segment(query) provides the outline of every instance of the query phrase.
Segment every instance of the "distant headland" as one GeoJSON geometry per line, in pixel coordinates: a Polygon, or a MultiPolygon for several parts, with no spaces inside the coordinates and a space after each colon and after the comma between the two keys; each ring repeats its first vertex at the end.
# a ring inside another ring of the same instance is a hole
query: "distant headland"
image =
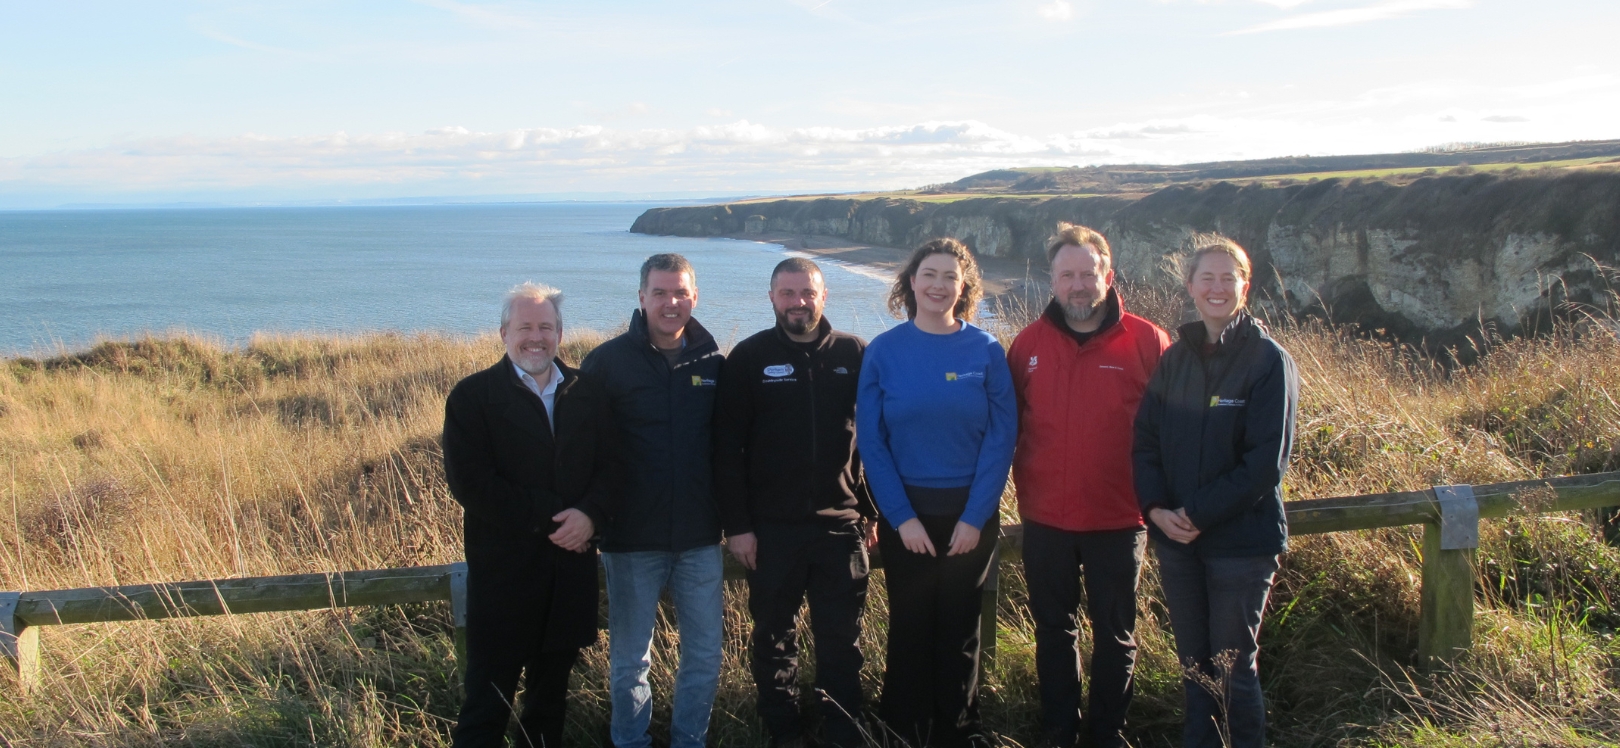
{"type": "Polygon", "coordinates": [[[1160,283],[1193,232],[1220,231],[1248,247],[1256,262],[1256,292],[1267,304],[1433,343],[1454,344],[1488,326],[1503,331],[1532,330],[1551,314],[1611,298],[1609,270],[1620,264],[1620,139],[1552,144],[1460,144],[1411,153],[1283,158],[1169,166],[1144,165],[1000,169],[914,190],[843,195],[811,195],[647,210],[630,231],[658,235],[751,238],[879,266],[895,262],[903,250],[935,236],[953,236],[966,242],[987,263],[987,275],[1007,285],[1027,275],[1040,278],[1045,241],[1058,221],[1086,223],[1108,235],[1120,274],[1135,282],[1160,283]]]}

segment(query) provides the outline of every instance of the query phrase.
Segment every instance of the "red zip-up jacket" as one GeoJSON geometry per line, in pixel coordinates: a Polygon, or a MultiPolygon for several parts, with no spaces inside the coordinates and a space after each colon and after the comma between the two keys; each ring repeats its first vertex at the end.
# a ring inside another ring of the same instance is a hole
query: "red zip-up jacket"
{"type": "Polygon", "coordinates": [[[1008,353],[1019,412],[1019,431],[1013,470],[1021,519],[1068,531],[1100,531],[1136,528],[1143,525],[1134,487],[1132,469],[1133,422],[1146,385],[1170,339],[1164,331],[1146,320],[1126,312],[1111,289],[1109,303],[1118,305],[1118,321],[1081,344],[1052,314],[1044,314],[1018,334],[1008,353]]]}

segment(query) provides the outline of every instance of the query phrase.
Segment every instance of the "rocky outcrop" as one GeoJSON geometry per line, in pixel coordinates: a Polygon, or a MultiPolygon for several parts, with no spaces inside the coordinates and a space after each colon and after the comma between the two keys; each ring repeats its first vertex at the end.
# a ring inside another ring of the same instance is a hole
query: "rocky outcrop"
{"type": "Polygon", "coordinates": [[[1044,259],[1044,242],[1060,219],[1094,226],[1110,238],[1120,273],[1138,281],[1174,282],[1167,270],[1184,253],[1193,232],[1220,231],[1247,247],[1256,265],[1255,295],[1294,312],[1319,314],[1408,337],[1448,343],[1477,331],[1482,321],[1510,331],[1521,329],[1566,301],[1587,302],[1606,297],[1609,290],[1599,265],[1620,265],[1620,171],[1580,171],[1509,178],[1485,174],[1421,179],[1402,187],[1378,181],[1332,180],[1281,187],[1231,184],[1171,187],[1140,197],[981,198],[937,203],[885,198],[794,200],[649,210],[636,220],[632,232],[686,236],[721,236],[772,233],[825,235],[881,246],[910,247],[937,236],[958,237],[983,256],[1044,259]]]}

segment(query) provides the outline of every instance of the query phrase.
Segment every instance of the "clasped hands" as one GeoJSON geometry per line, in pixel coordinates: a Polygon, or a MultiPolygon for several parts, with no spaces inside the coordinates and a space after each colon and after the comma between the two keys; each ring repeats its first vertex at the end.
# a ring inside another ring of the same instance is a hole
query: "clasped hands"
{"type": "Polygon", "coordinates": [[[560,523],[559,528],[548,536],[549,540],[563,549],[582,554],[588,550],[590,540],[594,533],[594,524],[588,515],[577,509],[566,509],[551,517],[552,521],[560,523]]]}
{"type": "Polygon", "coordinates": [[[1185,544],[1190,543],[1202,533],[1189,519],[1184,508],[1171,510],[1160,507],[1156,507],[1149,512],[1149,518],[1167,536],[1174,541],[1185,544]]]}

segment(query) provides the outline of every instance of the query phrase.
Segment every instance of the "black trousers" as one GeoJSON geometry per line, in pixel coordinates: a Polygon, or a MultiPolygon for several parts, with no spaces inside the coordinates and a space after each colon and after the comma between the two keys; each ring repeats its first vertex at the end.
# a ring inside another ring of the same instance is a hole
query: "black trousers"
{"type": "Polygon", "coordinates": [[[994,559],[999,530],[998,519],[993,515],[984,528],[978,546],[966,555],[946,556],[957,516],[919,516],[938,554],[933,556],[906,551],[897,531],[884,522],[879,527],[879,542],[885,565],[885,582],[890,608],[888,645],[880,712],[889,729],[913,748],[936,746],[948,748],[971,745],[981,731],[977,696],[982,591],[994,559]]]}
{"type": "Polygon", "coordinates": [[[1077,614],[1083,580],[1093,641],[1087,725],[1092,744],[1101,748],[1125,746],[1123,730],[1134,689],[1136,603],[1137,587],[1146,545],[1146,532],[1143,528],[1097,532],[1073,532],[1025,521],[1024,526],[1024,564],[1031,613],[1036,627],[1036,665],[1041,701],[1041,725],[1046,737],[1057,745],[1073,745],[1079,736],[1081,688],[1077,614]]]}
{"type": "MultiPolygon", "coordinates": [[[[551,602],[551,579],[516,581],[507,589],[508,596],[501,600],[469,600],[466,680],[466,697],[452,735],[453,747],[466,748],[507,745],[506,737],[517,685],[521,675],[524,685],[517,744],[521,748],[557,748],[562,745],[568,678],[580,651],[576,648],[547,651],[542,644],[551,602]]],[[[474,567],[468,575],[478,574],[481,569],[474,567]]]]}
{"type": "Polygon", "coordinates": [[[801,522],[761,522],[754,527],[757,543],[756,569],[749,573],[749,607],[754,623],[752,642],[752,673],[758,689],[758,711],[774,739],[787,740],[804,735],[798,704],[798,620],[801,607],[808,597],[816,662],[815,682],[823,720],[823,733],[829,745],[854,747],[862,743],[856,721],[862,709],[860,673],[864,660],[858,645],[868,586],[868,558],[859,524],[832,518],[819,518],[801,522]]]}

